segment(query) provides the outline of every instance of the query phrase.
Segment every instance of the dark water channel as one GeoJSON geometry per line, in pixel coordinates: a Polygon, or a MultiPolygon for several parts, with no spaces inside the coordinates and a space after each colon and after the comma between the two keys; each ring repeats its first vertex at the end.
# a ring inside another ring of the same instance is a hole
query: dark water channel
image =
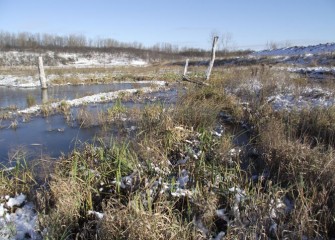
{"type": "MultiPolygon", "coordinates": [[[[106,110],[114,106],[115,102],[108,103],[90,104],[85,106],[73,107],[71,110],[71,115],[74,120],[70,123],[66,120],[64,115],[58,114],[45,117],[40,116],[32,117],[29,121],[25,121],[21,116],[17,116],[16,119],[0,120],[0,160],[0,164],[6,165],[10,165],[9,162],[18,151],[25,152],[27,160],[34,159],[38,159],[42,156],[48,156],[54,158],[58,158],[62,153],[66,154],[72,151],[76,147],[80,147],[84,141],[91,143],[97,138],[117,138],[120,133],[119,125],[110,126],[108,132],[102,131],[100,126],[96,126],[85,128],[81,128],[76,120],[76,116],[79,110],[83,108],[94,115],[106,110]],[[14,120],[18,122],[17,128],[15,129],[9,127],[14,120]]],[[[47,89],[49,94],[55,98],[66,99],[72,99],[81,96],[102,92],[116,91],[122,89],[135,88],[133,84],[120,84],[97,85],[81,86],[60,86],[47,89]]],[[[34,93],[37,99],[39,94],[41,94],[41,89],[36,89],[0,88],[0,105],[4,108],[14,104],[22,107],[26,107],[26,96],[34,93]]],[[[122,105],[127,108],[142,108],[149,104],[162,103],[166,105],[174,104],[177,98],[177,90],[167,90],[169,91],[150,93],[148,97],[139,102],[123,102],[122,105]]],[[[124,127],[130,127],[135,123],[125,122],[122,125],[124,132],[124,127]]],[[[146,83],[140,86],[143,87],[148,85],[146,83]]]]}

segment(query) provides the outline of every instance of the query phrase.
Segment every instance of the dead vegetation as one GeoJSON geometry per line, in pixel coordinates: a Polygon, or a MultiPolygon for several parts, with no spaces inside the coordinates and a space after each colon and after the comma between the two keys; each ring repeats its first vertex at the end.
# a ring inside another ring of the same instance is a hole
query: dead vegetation
{"type": "MultiPolygon", "coordinates": [[[[167,107],[162,104],[147,105],[144,109],[134,111],[138,129],[134,138],[121,142],[114,138],[111,144],[100,142],[93,145],[88,145],[59,160],[54,171],[46,183],[47,189],[38,189],[37,202],[41,202],[39,222],[41,230],[46,229],[45,237],[51,239],[236,239],[325,239],[334,237],[334,170],[334,108],[313,108],[301,110],[275,110],[269,100],[274,93],[282,93],[301,86],[302,79],[291,82],[291,76],[266,66],[256,66],[251,68],[240,68],[214,69],[209,86],[194,86],[182,83],[187,90],[179,99],[175,106],[167,107]],[[249,142],[244,146],[238,146],[233,128],[241,129],[249,134],[249,142]]],[[[120,119],[128,115],[120,100],[100,119],[120,119]]],[[[83,109],[79,118],[82,125],[90,126],[97,118],[83,109]]],[[[6,181],[27,177],[21,174],[14,178],[1,177],[6,181]]],[[[6,193],[15,190],[4,186],[6,193]]],[[[28,188],[30,182],[21,181],[28,188]]],[[[199,67],[190,70],[196,74],[199,67]]]]}

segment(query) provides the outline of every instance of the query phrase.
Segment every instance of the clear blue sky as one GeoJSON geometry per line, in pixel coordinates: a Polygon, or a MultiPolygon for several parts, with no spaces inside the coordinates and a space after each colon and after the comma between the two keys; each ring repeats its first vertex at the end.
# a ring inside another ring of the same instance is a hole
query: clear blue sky
{"type": "Polygon", "coordinates": [[[264,48],[266,43],[271,41],[281,43],[288,41],[295,45],[304,45],[331,42],[335,42],[335,0],[206,0],[100,0],[0,0],[0,31],[43,33],[51,33],[61,35],[74,34],[83,34],[90,38],[101,37],[108,37],[125,42],[141,42],[146,46],[150,46],[158,42],[166,42],[183,46],[202,48],[210,49],[210,36],[212,32],[223,33],[231,33],[233,46],[240,48],[264,48]]]}

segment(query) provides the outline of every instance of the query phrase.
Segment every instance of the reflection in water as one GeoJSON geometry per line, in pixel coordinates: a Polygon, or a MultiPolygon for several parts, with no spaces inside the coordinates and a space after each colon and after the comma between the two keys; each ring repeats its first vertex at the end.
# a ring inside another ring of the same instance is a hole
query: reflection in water
{"type": "Polygon", "coordinates": [[[42,104],[46,104],[48,101],[48,90],[46,89],[41,89],[41,92],[42,104]]]}

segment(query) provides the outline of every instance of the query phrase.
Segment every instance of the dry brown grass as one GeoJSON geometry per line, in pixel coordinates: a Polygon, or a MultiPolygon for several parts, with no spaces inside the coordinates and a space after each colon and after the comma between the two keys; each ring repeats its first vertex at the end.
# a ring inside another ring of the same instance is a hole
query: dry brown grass
{"type": "MultiPolygon", "coordinates": [[[[258,121],[258,143],[263,152],[263,157],[269,167],[274,181],[289,189],[289,195],[295,200],[295,206],[293,211],[290,216],[290,223],[292,230],[292,236],[300,238],[303,236],[313,237],[328,236],[334,227],[334,221],[332,217],[335,211],[332,201],[335,195],[334,187],[335,181],[333,174],[335,168],[334,155],[334,149],[328,145],[325,147],[324,143],[328,144],[328,141],[322,143],[320,134],[324,128],[320,127],[321,119],[327,119],[326,114],[313,110],[316,112],[293,112],[280,114],[269,111],[266,113],[268,117],[261,116],[258,121]],[[311,123],[308,128],[306,123],[311,123]],[[317,115],[320,119],[314,119],[317,115]]],[[[331,131],[329,127],[326,132],[331,131]]]]}
{"type": "MultiPolygon", "coordinates": [[[[162,104],[146,106],[142,111],[135,110],[139,130],[129,145],[90,145],[62,159],[49,181],[47,195],[52,196],[41,219],[41,225],[49,229],[49,238],[88,239],[209,239],[225,231],[226,239],[301,239],[305,237],[312,239],[333,237],[335,226],[334,219],[335,179],[333,175],[335,165],[333,161],[334,152],[332,139],[334,114],[332,109],[301,112],[275,112],[266,100],[269,95],[281,90],[282,86],[277,85],[279,79],[284,82],[290,80],[288,76],[269,68],[262,70],[260,66],[258,70],[247,68],[215,69],[208,86],[201,87],[184,84],[187,88],[185,95],[180,97],[176,106],[167,109],[162,104]],[[269,174],[258,172],[255,181],[250,170],[253,166],[241,167],[248,161],[254,164],[245,147],[240,154],[231,155],[231,150],[235,145],[227,124],[220,115],[222,112],[229,116],[229,126],[247,122],[253,127],[247,128],[251,135],[250,145],[258,150],[253,157],[264,165],[262,169],[268,170],[269,174]],[[237,96],[226,92],[227,88],[247,86],[249,78],[254,78],[261,83],[261,88],[254,92],[246,87],[237,92],[237,96]],[[188,172],[188,180],[183,189],[189,193],[182,196],[174,195],[179,177],[184,172],[188,172]],[[87,215],[88,210],[103,212],[104,216],[102,220],[87,215]],[[223,125],[224,130],[220,138],[211,132],[219,124],[223,125]],[[122,178],[132,176],[132,181],[129,185],[121,187],[122,178]],[[217,209],[225,209],[225,217],[218,216],[217,209]],[[249,104],[240,105],[241,97],[250,100],[249,104]],[[177,162],[188,158],[183,162],[177,162]]],[[[105,117],[116,118],[124,113],[123,107],[117,104],[105,117]]],[[[95,117],[83,112],[83,123],[95,117]]]]}
{"type": "Polygon", "coordinates": [[[157,202],[148,209],[148,208],[144,206],[140,196],[134,195],[129,201],[127,205],[112,200],[107,202],[106,206],[104,208],[104,212],[106,215],[101,224],[101,239],[153,239],[194,239],[198,238],[196,233],[190,231],[190,226],[186,223],[184,223],[178,213],[174,212],[170,202],[168,201],[157,202]]]}

